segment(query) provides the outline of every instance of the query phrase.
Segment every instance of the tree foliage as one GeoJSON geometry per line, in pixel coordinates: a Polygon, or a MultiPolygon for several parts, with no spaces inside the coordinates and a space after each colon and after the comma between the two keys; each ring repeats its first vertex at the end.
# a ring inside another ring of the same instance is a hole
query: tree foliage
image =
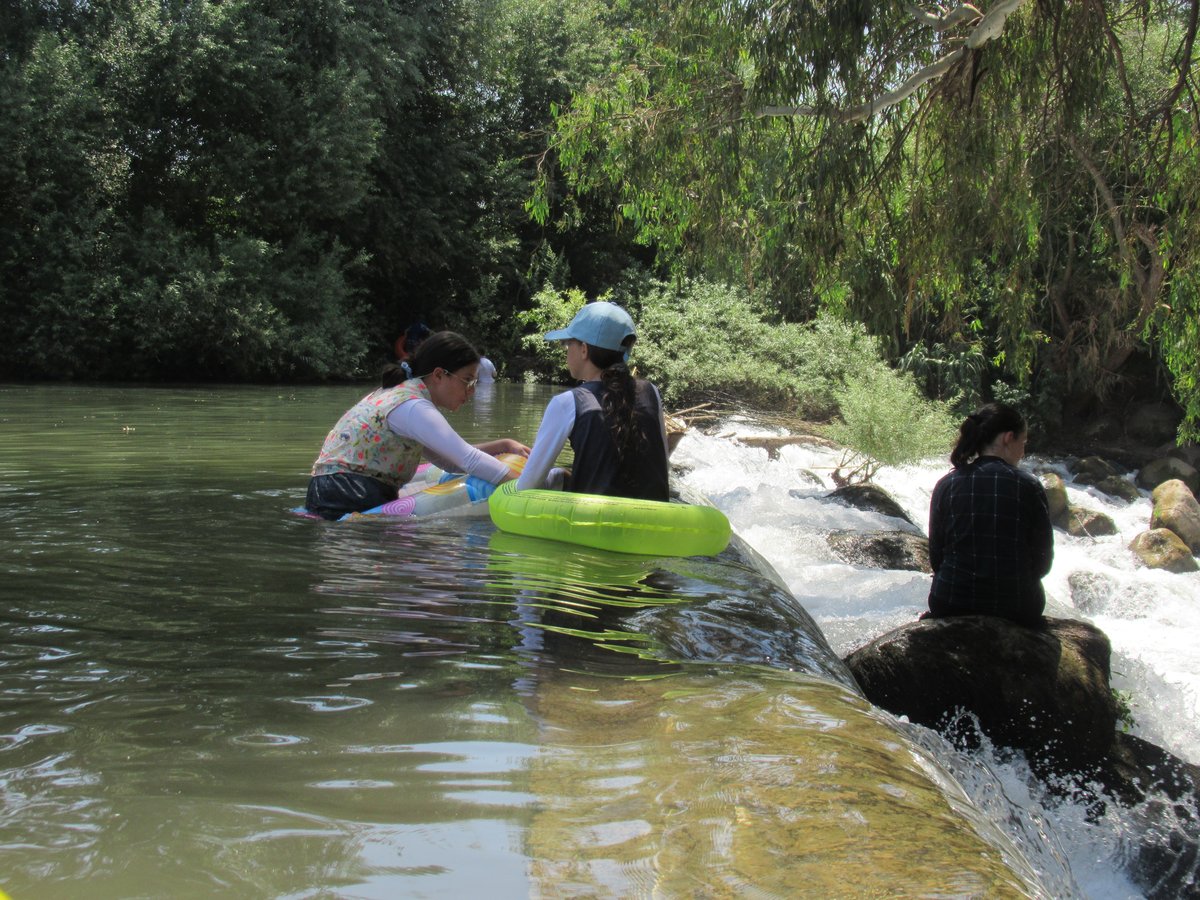
{"type": "Polygon", "coordinates": [[[351,275],[356,256],[341,242],[337,227],[356,211],[368,191],[363,171],[375,151],[376,132],[363,82],[336,59],[320,60],[296,47],[318,42],[329,11],[316,4],[271,13],[248,3],[169,5],[132,0],[108,5],[59,8],[63,19],[32,30],[0,68],[6,100],[1,139],[7,166],[1,186],[9,215],[4,225],[0,310],[15,332],[5,368],[11,374],[80,377],[274,377],[307,373],[324,375],[361,356],[360,302],[351,275]]]}
{"type": "Polygon", "coordinates": [[[224,0],[113,0],[101,4],[62,0],[5,0],[0,18],[0,278],[0,312],[10,332],[0,377],[264,379],[346,376],[378,363],[406,324],[419,319],[493,342],[519,340],[510,312],[525,305],[537,286],[529,279],[546,244],[584,276],[605,253],[626,266],[625,249],[593,220],[547,236],[523,208],[544,143],[551,102],[566,103],[574,86],[593,74],[606,8],[599,3],[558,0],[224,0]]]}
{"type": "Polygon", "coordinates": [[[622,216],[665,256],[769,290],[782,314],[804,320],[823,307],[867,323],[897,357],[917,342],[977,345],[998,376],[1023,384],[1053,374],[1082,401],[1119,386],[1132,356],[1147,352],[1167,368],[1193,434],[1200,425],[1195,374],[1200,358],[1196,336],[1197,118],[1194,55],[1198,2],[1003,0],[945,11],[904,3],[683,0],[669,6],[632,0],[628,35],[610,72],[588,85],[559,116],[555,147],[575,191],[615,191],[622,216]]]}
{"type": "MultiPolygon", "coordinates": [[[[812,321],[822,312],[865,325],[891,358],[919,364],[928,387],[955,380],[985,396],[1004,387],[1083,412],[1091,396],[1123,388],[1131,371],[1162,366],[1194,429],[1200,421],[1197,195],[1200,154],[1193,68],[1198,0],[1007,0],[923,10],[905,2],[716,0],[294,0],[0,0],[0,311],[9,331],[0,377],[282,379],[350,376],[382,361],[395,336],[414,319],[463,331],[502,359],[537,362],[522,345],[522,313],[539,290],[631,291],[621,275],[634,262],[685,284],[741,284],[771,325],[812,321]]],[[[692,335],[716,300],[654,326],[692,335]]]]}
{"type": "Polygon", "coordinates": [[[911,377],[892,368],[878,366],[851,373],[837,393],[839,419],[829,428],[829,436],[847,448],[835,474],[835,480],[842,483],[870,481],[881,467],[907,465],[948,454],[954,443],[958,421],[944,404],[930,399],[923,395],[911,377]]]}

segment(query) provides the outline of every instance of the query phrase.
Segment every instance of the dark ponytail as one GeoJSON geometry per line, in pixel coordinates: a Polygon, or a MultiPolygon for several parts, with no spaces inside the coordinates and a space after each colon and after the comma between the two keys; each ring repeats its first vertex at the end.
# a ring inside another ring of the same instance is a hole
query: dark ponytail
{"type": "Polygon", "coordinates": [[[1013,407],[1000,403],[989,403],[979,408],[962,422],[958,441],[950,456],[950,461],[956,469],[964,467],[976,457],[1001,434],[1011,431],[1018,435],[1025,433],[1027,426],[1022,416],[1013,407]]]}
{"type": "Polygon", "coordinates": [[[602,407],[614,444],[617,456],[617,482],[621,487],[633,483],[633,470],[639,458],[643,436],[635,423],[636,382],[625,361],[625,355],[634,339],[632,335],[626,339],[626,349],[616,351],[587,344],[589,360],[601,370],[601,380],[604,386],[602,407]]]}
{"type": "Polygon", "coordinates": [[[400,384],[412,377],[411,371],[407,362],[394,362],[386,364],[380,375],[380,384],[381,388],[390,388],[400,384]]]}

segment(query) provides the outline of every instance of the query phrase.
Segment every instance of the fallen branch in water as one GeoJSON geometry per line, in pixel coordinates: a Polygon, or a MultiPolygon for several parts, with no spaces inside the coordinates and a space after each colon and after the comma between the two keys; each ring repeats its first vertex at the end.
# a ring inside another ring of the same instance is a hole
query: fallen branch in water
{"type": "Polygon", "coordinates": [[[810,445],[830,449],[840,449],[840,445],[829,439],[819,435],[806,433],[789,435],[741,435],[733,434],[727,435],[734,441],[745,446],[755,447],[767,450],[769,459],[778,459],[780,449],[785,446],[804,445],[810,445]]]}

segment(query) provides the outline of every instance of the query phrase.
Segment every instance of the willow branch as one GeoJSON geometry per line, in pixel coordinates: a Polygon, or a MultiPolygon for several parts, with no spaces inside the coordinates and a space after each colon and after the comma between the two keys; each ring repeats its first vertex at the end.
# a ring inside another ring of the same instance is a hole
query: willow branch
{"type": "MultiPolygon", "coordinates": [[[[961,47],[920,70],[895,89],[869,102],[847,109],[834,111],[826,114],[837,121],[851,123],[867,119],[875,113],[901,102],[923,85],[945,73],[965,55],[966,47],[961,47]]],[[[758,117],[775,116],[815,116],[821,113],[813,106],[771,106],[760,109],[758,117]]]]}
{"type": "Polygon", "coordinates": [[[1002,0],[989,10],[974,28],[967,40],[967,48],[972,49],[977,49],[1001,34],[1008,17],[1028,0],[1002,0]]]}
{"type": "Polygon", "coordinates": [[[1109,50],[1113,57],[1118,78],[1122,88],[1130,117],[1136,115],[1136,105],[1129,81],[1120,40],[1103,8],[1103,4],[1095,1],[1094,5],[1103,24],[1103,30],[1109,46],[1109,50]]]}
{"type": "Polygon", "coordinates": [[[1073,136],[1068,136],[1066,141],[1092,179],[1101,199],[1108,212],[1121,258],[1136,283],[1138,291],[1138,314],[1130,331],[1137,334],[1145,324],[1153,311],[1167,273],[1160,244],[1152,229],[1144,223],[1133,222],[1130,227],[1134,236],[1146,249],[1149,262],[1144,266],[1135,258],[1127,238],[1128,232],[1122,219],[1120,208],[1098,167],[1085,152],[1073,136]]]}
{"type": "Polygon", "coordinates": [[[1138,268],[1132,260],[1119,207],[1103,175],[1095,163],[1079,144],[1075,136],[1066,136],[1066,142],[1091,177],[1101,200],[1108,213],[1118,248],[1122,258],[1140,284],[1142,280],[1138,268]]]}
{"type": "Polygon", "coordinates": [[[913,4],[907,7],[910,14],[921,24],[929,27],[938,32],[944,31],[964,22],[972,22],[983,18],[983,13],[971,3],[964,3],[955,9],[940,16],[936,14],[921,9],[913,4]]]}
{"type": "Polygon", "coordinates": [[[822,111],[811,105],[787,106],[764,106],[755,114],[759,117],[782,116],[816,116],[825,115],[836,121],[851,123],[861,121],[904,100],[925,84],[943,75],[964,57],[967,51],[978,49],[1001,34],[1008,17],[1028,0],[1002,0],[980,17],[979,10],[967,3],[942,17],[910,7],[910,11],[921,21],[940,31],[960,22],[970,20],[976,23],[967,37],[964,45],[917,71],[898,87],[863,104],[842,110],[822,111]]]}
{"type": "Polygon", "coordinates": [[[1200,2],[1193,0],[1190,4],[1190,12],[1187,28],[1179,55],[1180,61],[1180,71],[1176,83],[1168,94],[1164,104],[1164,108],[1170,108],[1176,101],[1184,89],[1192,67],[1192,55],[1200,19],[1200,2]]]}

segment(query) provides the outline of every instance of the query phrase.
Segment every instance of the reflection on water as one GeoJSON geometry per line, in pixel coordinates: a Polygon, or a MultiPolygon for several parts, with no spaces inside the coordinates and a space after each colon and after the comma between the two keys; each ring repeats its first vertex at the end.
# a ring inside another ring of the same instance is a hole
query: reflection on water
{"type": "MultiPolygon", "coordinates": [[[[966,804],[936,762],[868,708],[802,609],[737,545],[718,559],[638,559],[497,533],[486,519],[331,524],[288,515],[303,496],[307,468],[328,427],[364,390],[353,387],[303,389],[0,388],[0,887],[17,897],[98,896],[393,896],[859,895],[1020,896],[1040,893],[1025,861],[966,804]]],[[[507,434],[530,441],[549,391],[501,384],[454,416],[458,428],[477,440],[507,434]]]]}

